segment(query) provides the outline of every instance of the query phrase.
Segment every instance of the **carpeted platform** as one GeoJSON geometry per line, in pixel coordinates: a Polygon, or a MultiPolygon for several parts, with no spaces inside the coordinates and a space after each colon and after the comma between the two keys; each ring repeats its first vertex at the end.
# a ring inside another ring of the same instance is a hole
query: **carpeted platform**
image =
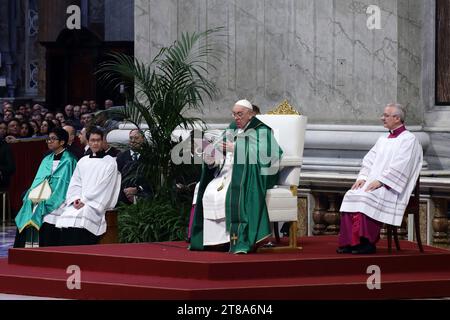
{"type": "Polygon", "coordinates": [[[377,254],[362,256],[335,254],[337,237],[310,237],[300,239],[299,244],[304,248],[297,253],[266,253],[239,255],[224,253],[187,251],[187,244],[183,242],[28,249],[10,249],[9,258],[0,260],[0,293],[76,299],[217,299],[246,299],[388,299],[431,298],[450,297],[450,251],[425,246],[425,253],[421,254],[413,242],[401,242],[402,250],[389,255],[384,240],[379,244],[377,254]],[[77,265],[81,270],[81,290],[68,290],[66,283],[69,276],[66,271],[70,265],[77,265]],[[381,268],[381,290],[368,290],[367,281],[371,274],[367,274],[367,268],[373,264],[381,268]]]}

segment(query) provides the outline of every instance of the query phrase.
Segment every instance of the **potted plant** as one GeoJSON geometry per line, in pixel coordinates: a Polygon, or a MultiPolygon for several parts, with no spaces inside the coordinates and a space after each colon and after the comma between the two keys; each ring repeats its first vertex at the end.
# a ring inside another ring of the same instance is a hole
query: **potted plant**
{"type": "MultiPolygon", "coordinates": [[[[171,46],[162,48],[153,60],[147,64],[133,57],[123,54],[111,53],[111,59],[101,64],[98,71],[99,80],[112,88],[125,87],[126,106],[110,111],[106,111],[111,117],[118,116],[133,124],[146,135],[147,139],[141,148],[140,152],[142,160],[136,170],[136,175],[143,176],[153,188],[153,198],[144,201],[151,201],[156,206],[161,207],[161,201],[171,204],[173,208],[180,205],[175,186],[180,171],[171,160],[171,150],[180,141],[174,141],[172,137],[173,131],[178,128],[189,130],[194,128],[195,123],[204,123],[201,119],[187,116],[185,111],[194,110],[202,111],[205,98],[212,99],[217,92],[216,86],[208,77],[208,69],[214,68],[213,62],[218,62],[223,51],[219,42],[213,36],[222,29],[218,28],[199,33],[183,33],[180,38],[171,46]]],[[[142,208],[147,208],[149,213],[155,210],[148,210],[149,203],[141,203],[142,208]]],[[[127,210],[123,206],[120,214],[127,210]]],[[[130,212],[137,208],[129,208],[130,212]]]]}

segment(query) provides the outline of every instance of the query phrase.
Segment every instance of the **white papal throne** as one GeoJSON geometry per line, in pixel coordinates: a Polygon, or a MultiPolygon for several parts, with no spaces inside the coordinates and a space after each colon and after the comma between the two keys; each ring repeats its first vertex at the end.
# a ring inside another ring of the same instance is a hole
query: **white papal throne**
{"type": "Polygon", "coordinates": [[[289,236],[289,246],[260,247],[259,251],[295,251],[302,248],[297,247],[298,203],[297,189],[299,182],[302,163],[307,120],[306,116],[301,115],[285,101],[278,108],[266,115],[258,115],[257,118],[272,128],[275,138],[283,151],[283,154],[280,165],[280,176],[277,185],[272,189],[267,190],[266,201],[270,222],[274,223],[276,229],[279,223],[290,223],[289,236]]]}

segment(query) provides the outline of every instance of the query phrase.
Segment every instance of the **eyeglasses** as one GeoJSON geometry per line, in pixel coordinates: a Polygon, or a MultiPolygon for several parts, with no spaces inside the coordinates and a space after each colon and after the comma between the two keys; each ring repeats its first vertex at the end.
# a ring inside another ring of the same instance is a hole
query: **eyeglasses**
{"type": "Polygon", "coordinates": [[[384,114],[383,115],[382,113],[381,117],[385,118],[399,116],[395,114],[394,115],[384,114]]]}
{"type": "Polygon", "coordinates": [[[231,115],[233,118],[241,119],[246,113],[242,112],[236,112],[238,113],[232,112],[231,115]]]}
{"type": "Polygon", "coordinates": [[[46,139],[47,144],[48,143],[56,141],[60,141],[60,139],[56,137],[50,137],[46,139]]]}

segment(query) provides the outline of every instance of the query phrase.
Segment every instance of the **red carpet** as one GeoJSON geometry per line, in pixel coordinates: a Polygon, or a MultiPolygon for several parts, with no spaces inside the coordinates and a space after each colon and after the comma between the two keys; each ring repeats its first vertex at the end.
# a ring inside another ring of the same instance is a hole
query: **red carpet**
{"type": "Polygon", "coordinates": [[[396,299],[450,297],[450,251],[425,246],[425,254],[420,254],[414,243],[402,242],[402,251],[388,254],[385,241],[379,244],[377,254],[364,256],[335,254],[337,239],[333,237],[310,237],[300,239],[299,244],[304,248],[297,253],[233,255],[228,253],[198,252],[187,251],[185,242],[50,248],[34,249],[10,249],[9,259],[0,260],[0,293],[79,299],[214,299],[218,300],[255,299],[396,299]],[[65,272],[69,265],[78,265],[81,270],[81,290],[68,290],[66,283],[70,275],[65,272]],[[369,290],[366,283],[369,276],[366,268],[375,264],[381,268],[381,290],[369,290]]]}

